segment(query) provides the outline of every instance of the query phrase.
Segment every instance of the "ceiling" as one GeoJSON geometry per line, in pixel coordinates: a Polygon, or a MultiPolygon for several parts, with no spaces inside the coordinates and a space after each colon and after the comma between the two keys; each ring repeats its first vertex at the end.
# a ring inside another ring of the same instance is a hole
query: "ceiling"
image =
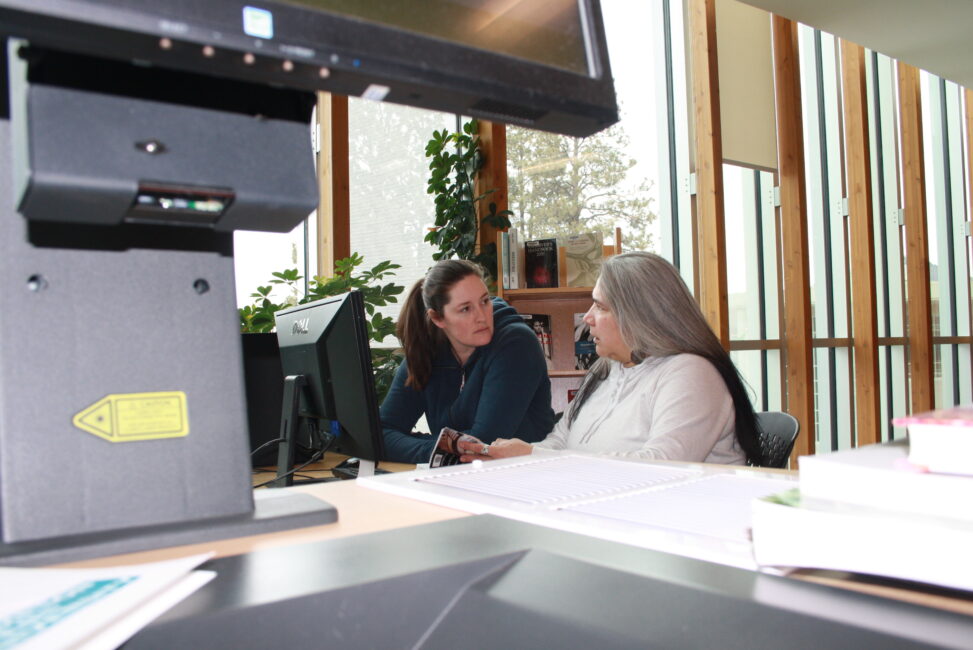
{"type": "Polygon", "coordinates": [[[973,0],[741,0],[745,3],[822,30],[955,82],[964,87],[973,88],[973,0]]]}

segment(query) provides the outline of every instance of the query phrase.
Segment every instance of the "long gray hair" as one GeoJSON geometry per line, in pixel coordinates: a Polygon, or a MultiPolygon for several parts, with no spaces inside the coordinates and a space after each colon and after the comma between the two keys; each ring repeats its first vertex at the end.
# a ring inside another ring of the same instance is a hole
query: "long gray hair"
{"type": "MultiPolygon", "coordinates": [[[[614,315],[623,341],[632,351],[632,362],[639,363],[649,357],[664,357],[682,353],[691,353],[708,359],[721,375],[734,402],[736,418],[736,435],[750,462],[759,464],[760,453],[754,412],[742,380],[726,351],[707,323],[697,303],[676,269],[662,257],[649,252],[632,252],[613,256],[605,261],[598,281],[602,300],[614,315]]],[[[601,357],[589,370],[568,413],[569,423],[573,422],[585,402],[609,373],[611,361],[601,357]]]]}

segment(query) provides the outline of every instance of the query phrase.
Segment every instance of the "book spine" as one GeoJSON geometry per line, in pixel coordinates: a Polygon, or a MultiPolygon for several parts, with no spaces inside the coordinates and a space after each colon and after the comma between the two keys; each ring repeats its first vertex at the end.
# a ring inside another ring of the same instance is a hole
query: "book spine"
{"type": "Polygon", "coordinates": [[[510,228],[509,233],[510,276],[510,289],[519,289],[523,287],[521,282],[523,258],[520,247],[519,236],[517,229],[510,228]]]}
{"type": "Polygon", "coordinates": [[[510,237],[508,232],[500,232],[501,266],[502,286],[504,290],[510,289],[510,237]]]}

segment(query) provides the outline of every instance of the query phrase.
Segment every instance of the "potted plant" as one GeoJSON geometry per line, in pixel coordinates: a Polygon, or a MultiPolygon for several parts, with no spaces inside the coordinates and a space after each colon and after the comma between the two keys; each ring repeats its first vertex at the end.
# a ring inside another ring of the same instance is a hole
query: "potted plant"
{"type": "MultiPolygon", "coordinates": [[[[315,276],[309,283],[307,294],[302,296],[298,290],[298,282],[303,279],[296,268],[273,273],[266,286],[259,286],[251,296],[255,302],[239,309],[241,331],[245,333],[272,333],[275,325],[274,314],[281,309],[358,289],[362,294],[368,318],[366,322],[369,339],[380,343],[395,332],[395,323],[393,319],[378,312],[376,308],[397,302],[397,296],[404,291],[404,287],[393,282],[381,283],[385,279],[394,275],[394,270],[400,266],[385,260],[368,270],[356,272],[365,260],[355,252],[350,257],[336,261],[334,277],[315,276]],[[275,289],[284,289],[285,298],[274,298],[275,289]]],[[[396,349],[372,348],[372,361],[376,384],[376,393],[380,404],[387,392],[402,357],[396,349]]]]}
{"type": "Polygon", "coordinates": [[[424,238],[439,250],[432,255],[436,261],[456,257],[477,262],[489,273],[491,278],[496,282],[497,252],[495,243],[490,243],[476,250],[480,223],[486,223],[500,230],[510,227],[509,216],[513,214],[508,209],[498,212],[496,203],[488,203],[486,214],[478,221],[477,208],[495,189],[477,195],[475,185],[478,174],[484,163],[476,119],[463,124],[462,132],[435,131],[426,146],[425,154],[430,160],[430,176],[427,183],[427,192],[435,195],[435,226],[424,238]]]}

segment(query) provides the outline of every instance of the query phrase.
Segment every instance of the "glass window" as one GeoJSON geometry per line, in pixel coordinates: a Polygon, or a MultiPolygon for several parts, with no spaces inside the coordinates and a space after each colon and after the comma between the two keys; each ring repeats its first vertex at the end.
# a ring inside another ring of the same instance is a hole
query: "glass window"
{"type": "MultiPolygon", "coordinates": [[[[431,266],[434,249],[424,238],[435,217],[433,197],[426,192],[426,183],[429,175],[425,147],[434,130],[456,130],[458,121],[454,115],[365,100],[349,98],[349,162],[351,230],[351,250],[363,256],[365,267],[369,268],[386,259],[400,265],[393,280],[409,289],[431,266]]],[[[383,312],[397,321],[402,299],[398,303],[383,308],[383,312]]]]}
{"type": "MultiPolygon", "coordinates": [[[[937,337],[968,337],[970,333],[970,282],[965,185],[963,158],[963,106],[961,89],[955,84],[924,72],[921,76],[922,105],[926,174],[927,212],[934,342],[937,337]]],[[[941,407],[969,401],[971,390],[971,366],[969,343],[937,341],[934,347],[937,361],[935,377],[936,405],[941,407]]]]}
{"type": "Polygon", "coordinates": [[[656,67],[647,63],[653,56],[646,34],[654,25],[654,3],[630,3],[619,0],[606,0],[602,6],[621,121],[609,129],[582,139],[513,127],[507,129],[509,207],[513,212],[512,225],[520,231],[523,240],[564,236],[586,232],[600,232],[607,243],[613,241],[615,228],[621,228],[624,250],[658,250],[660,234],[657,219],[658,191],[658,138],[656,124],[656,67]]]}
{"type": "MultiPolygon", "coordinates": [[[[307,268],[314,269],[313,260],[306,266],[306,235],[307,221],[300,224],[289,233],[272,233],[252,231],[238,231],[234,233],[234,256],[236,283],[237,306],[250,305],[254,300],[251,296],[258,286],[267,286],[272,278],[272,273],[297,268],[302,276],[307,276],[307,268]]],[[[275,301],[281,302],[287,297],[275,291],[275,301]]]]}

